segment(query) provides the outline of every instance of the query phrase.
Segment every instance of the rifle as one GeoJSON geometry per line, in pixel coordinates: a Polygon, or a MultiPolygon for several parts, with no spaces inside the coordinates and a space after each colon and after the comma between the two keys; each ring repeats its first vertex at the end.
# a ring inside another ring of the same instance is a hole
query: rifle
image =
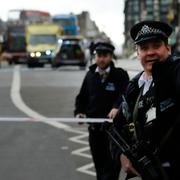
{"type": "Polygon", "coordinates": [[[143,180],[168,180],[168,178],[157,156],[147,148],[147,146],[143,141],[134,143],[136,144],[130,145],[127,142],[116,129],[114,126],[109,126],[109,124],[110,123],[106,122],[103,124],[105,125],[105,129],[109,136],[115,143],[120,149],[122,152],[124,154],[129,158],[133,166],[140,174],[143,180]]]}

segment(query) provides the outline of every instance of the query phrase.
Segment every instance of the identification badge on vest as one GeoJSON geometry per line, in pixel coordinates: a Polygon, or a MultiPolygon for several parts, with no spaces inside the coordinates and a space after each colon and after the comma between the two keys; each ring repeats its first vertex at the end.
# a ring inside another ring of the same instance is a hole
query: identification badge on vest
{"type": "Polygon", "coordinates": [[[110,82],[106,85],[105,90],[110,91],[115,91],[115,87],[114,83],[110,83],[110,82]]]}
{"type": "Polygon", "coordinates": [[[173,102],[172,98],[169,98],[161,102],[160,103],[160,111],[162,112],[168,109],[169,108],[174,106],[174,102],[173,102]]]}
{"type": "Polygon", "coordinates": [[[149,109],[146,114],[147,118],[146,123],[151,121],[155,119],[156,117],[156,109],[157,108],[153,107],[149,109]]]}

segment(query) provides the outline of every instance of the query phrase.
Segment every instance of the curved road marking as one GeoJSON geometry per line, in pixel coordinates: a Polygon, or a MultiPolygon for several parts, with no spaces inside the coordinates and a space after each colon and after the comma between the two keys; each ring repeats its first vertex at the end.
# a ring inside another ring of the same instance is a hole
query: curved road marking
{"type": "Polygon", "coordinates": [[[34,119],[38,119],[45,123],[55,127],[57,128],[64,129],[69,128],[71,127],[67,125],[62,123],[56,122],[45,121],[48,119],[46,117],[34,111],[28,107],[22,99],[20,93],[21,82],[20,75],[20,66],[15,66],[14,69],[13,75],[13,79],[11,89],[11,97],[12,101],[17,108],[21,111],[23,112],[30,117],[34,119]]]}
{"type": "MultiPolygon", "coordinates": [[[[73,138],[68,139],[74,142],[87,145],[88,143],[85,141],[78,140],[81,138],[87,137],[87,133],[85,132],[76,130],[65,124],[57,122],[56,121],[50,122],[47,117],[44,116],[29,108],[22,99],[20,93],[21,82],[20,75],[20,68],[19,66],[15,66],[13,74],[13,79],[11,89],[11,97],[12,101],[17,108],[21,111],[25,113],[27,116],[32,117],[28,119],[34,121],[39,121],[47,124],[60,129],[64,129],[66,131],[81,134],[73,138]]],[[[76,169],[77,171],[93,176],[97,175],[96,174],[95,172],[90,170],[93,166],[94,167],[93,163],[89,163],[76,169]]],[[[73,152],[71,153],[77,155],[82,156],[82,150],[83,151],[87,150],[87,146],[84,150],[80,149],[73,152]]],[[[87,155],[86,158],[88,157],[88,159],[90,155],[87,155]]],[[[83,154],[84,158],[85,156],[85,154],[83,154]]]]}

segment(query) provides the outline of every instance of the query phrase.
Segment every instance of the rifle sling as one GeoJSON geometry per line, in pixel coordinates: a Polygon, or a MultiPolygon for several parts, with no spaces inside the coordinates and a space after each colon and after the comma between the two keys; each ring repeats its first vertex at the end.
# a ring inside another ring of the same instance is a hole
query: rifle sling
{"type": "Polygon", "coordinates": [[[144,85],[140,88],[140,91],[138,97],[137,97],[133,112],[133,116],[134,130],[134,135],[137,141],[139,140],[141,132],[140,134],[140,131],[139,126],[137,121],[138,111],[138,106],[140,98],[141,97],[143,93],[144,85]]]}

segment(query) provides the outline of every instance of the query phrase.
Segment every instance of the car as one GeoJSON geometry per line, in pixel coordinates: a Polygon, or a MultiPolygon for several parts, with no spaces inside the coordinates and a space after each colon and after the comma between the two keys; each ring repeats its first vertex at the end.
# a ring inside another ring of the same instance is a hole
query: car
{"type": "Polygon", "coordinates": [[[61,66],[64,65],[75,65],[80,67],[80,69],[85,69],[87,62],[86,54],[85,53],[85,49],[83,45],[83,38],[77,37],[64,37],[66,38],[62,38],[61,41],[59,50],[55,57],[53,58],[51,64],[52,64],[52,68],[56,68],[61,66]]]}

